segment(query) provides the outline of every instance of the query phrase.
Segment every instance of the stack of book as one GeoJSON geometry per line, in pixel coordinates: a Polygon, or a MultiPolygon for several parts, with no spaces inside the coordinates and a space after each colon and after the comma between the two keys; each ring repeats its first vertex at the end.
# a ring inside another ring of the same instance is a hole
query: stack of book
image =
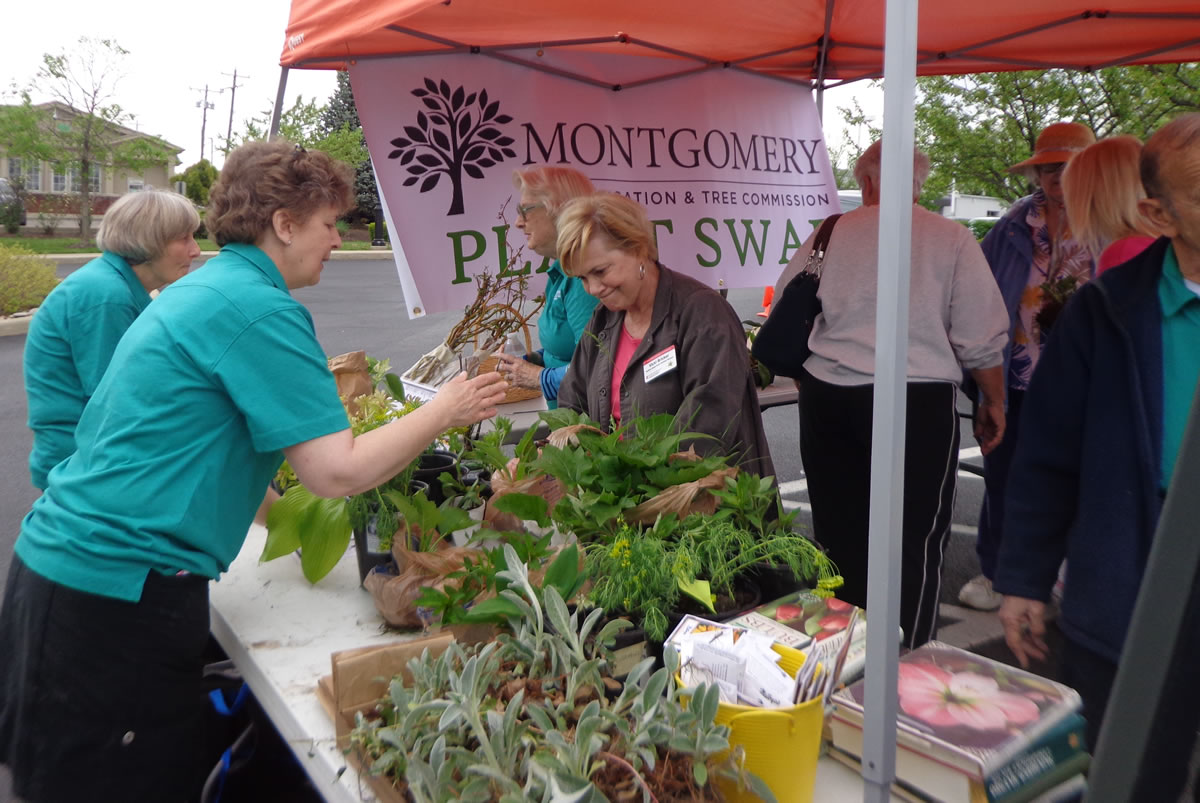
{"type": "MultiPolygon", "coordinates": [[[[899,665],[896,768],[897,781],[892,790],[903,798],[951,803],[1022,803],[1036,800],[1058,801],[1078,799],[1086,789],[1084,777],[1090,758],[1085,746],[1085,722],[1080,713],[1079,693],[1061,684],[942,643],[931,642],[901,657],[899,665]]],[[[858,769],[863,743],[863,680],[832,695],[830,756],[858,769]]]]}
{"type": "Polygon", "coordinates": [[[809,660],[814,659],[826,666],[833,666],[846,640],[851,640],[843,663],[839,683],[849,683],[861,676],[865,665],[865,647],[866,625],[865,611],[849,603],[833,598],[822,598],[809,591],[799,591],[752,610],[733,619],[728,623],[769,636],[779,643],[803,652],[809,660]],[[853,621],[852,632],[848,632],[853,621]]]}

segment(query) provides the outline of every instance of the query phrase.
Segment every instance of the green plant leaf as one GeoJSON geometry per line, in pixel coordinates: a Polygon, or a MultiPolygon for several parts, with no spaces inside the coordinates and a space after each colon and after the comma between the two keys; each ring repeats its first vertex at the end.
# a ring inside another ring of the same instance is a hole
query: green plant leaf
{"type": "Polygon", "coordinates": [[[541,527],[549,526],[550,522],[546,499],[539,496],[522,493],[507,493],[494,499],[494,507],[499,511],[509,513],[522,520],[533,520],[541,527]]]}
{"type": "Polygon", "coordinates": [[[329,572],[347,550],[351,534],[351,527],[345,498],[325,499],[314,495],[300,484],[288,489],[284,496],[273,505],[268,515],[268,538],[261,560],[269,560],[300,548],[302,572],[310,582],[316,583],[329,572]]]}
{"type": "Polygon", "coordinates": [[[713,605],[715,598],[711,591],[710,584],[708,580],[694,579],[689,581],[679,576],[677,579],[677,584],[680,590],[704,606],[711,612],[715,613],[715,609],[713,605]]]}
{"type": "Polygon", "coordinates": [[[343,499],[322,499],[320,504],[313,509],[300,532],[302,571],[307,580],[315,584],[329,573],[347,551],[352,534],[349,518],[343,499]]]}
{"type": "Polygon", "coordinates": [[[564,600],[570,600],[578,590],[582,582],[579,569],[579,552],[576,544],[571,544],[560,551],[544,573],[543,587],[551,586],[557,589],[564,600]]]}
{"type": "Polygon", "coordinates": [[[698,757],[694,757],[692,766],[693,770],[693,776],[698,787],[702,788],[706,786],[708,778],[708,772],[707,767],[704,761],[698,757]]]}

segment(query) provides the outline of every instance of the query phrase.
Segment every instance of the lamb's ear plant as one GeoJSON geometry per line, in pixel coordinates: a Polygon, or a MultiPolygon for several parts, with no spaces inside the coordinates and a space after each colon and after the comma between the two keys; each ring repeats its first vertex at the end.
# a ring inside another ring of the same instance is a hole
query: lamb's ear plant
{"type": "MultiPolygon", "coordinates": [[[[610,622],[598,630],[602,611],[571,612],[555,585],[547,585],[539,593],[513,549],[505,547],[504,595],[520,614],[508,622],[513,633],[483,645],[452,644],[437,658],[427,652],[409,662],[409,684],[395,678],[373,715],[357,715],[350,748],[359,751],[372,773],[387,777],[415,801],[478,800],[600,801],[634,796],[648,802],[662,782],[690,789],[689,799],[716,799],[710,780],[717,774],[738,778],[738,750],[729,754],[728,727],[714,724],[716,689],[703,686],[688,691],[695,701],[686,709],[674,683],[678,662],[671,653],[667,667],[651,674],[650,658],[633,668],[622,687],[610,678],[610,655],[603,643],[628,622],[610,622]]],[[[764,785],[752,786],[767,801],[772,799],[764,785]]]]}

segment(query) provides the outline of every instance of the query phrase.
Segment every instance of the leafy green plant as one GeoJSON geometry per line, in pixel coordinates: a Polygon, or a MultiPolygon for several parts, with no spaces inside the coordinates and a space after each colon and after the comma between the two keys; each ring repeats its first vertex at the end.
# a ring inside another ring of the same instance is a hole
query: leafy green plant
{"type": "MultiPolygon", "coordinates": [[[[400,525],[397,507],[388,494],[393,491],[408,491],[416,461],[381,486],[362,493],[339,499],[326,499],[313,495],[302,486],[288,462],[284,460],[275,477],[275,484],[283,493],[283,498],[272,505],[267,517],[267,539],[260,560],[271,560],[300,548],[302,567],[306,578],[315,583],[326,575],[345,552],[354,530],[365,530],[374,517],[382,550],[390,549],[392,537],[400,525]]],[[[354,411],[347,412],[352,431],[355,436],[388,424],[420,406],[421,401],[411,398],[396,398],[384,389],[390,375],[388,361],[368,358],[368,367],[374,391],[356,398],[354,411]]]]}
{"type": "Polygon", "coordinates": [[[37,308],[58,283],[53,262],[38,256],[32,251],[20,246],[0,244],[0,316],[37,308]]]}
{"type": "Polygon", "coordinates": [[[644,533],[622,522],[619,532],[610,542],[594,542],[586,547],[588,574],[596,580],[588,595],[589,601],[599,608],[620,613],[630,617],[643,628],[649,638],[660,641],[665,638],[668,625],[667,612],[677,609],[680,592],[678,579],[681,572],[686,575],[689,567],[676,565],[673,546],[653,529],[644,533]]]}
{"type": "Polygon", "coordinates": [[[567,489],[551,514],[561,530],[574,532],[582,541],[613,536],[620,527],[618,521],[622,514],[672,486],[700,479],[727,465],[727,459],[719,455],[711,455],[692,460],[677,457],[685,443],[706,439],[705,435],[687,432],[676,416],[665,414],[636,419],[610,433],[599,432],[595,423],[584,414],[562,408],[539,415],[554,431],[566,426],[579,427],[573,436],[578,443],[562,446],[546,445],[531,463],[531,468],[557,478],[567,489]]]}
{"type": "Polygon", "coordinates": [[[651,674],[652,658],[637,664],[622,686],[611,678],[611,639],[629,623],[618,619],[601,626],[603,610],[571,613],[557,587],[547,584],[539,595],[513,548],[505,547],[506,569],[496,575],[509,584],[500,594],[517,612],[507,620],[511,632],[489,643],[463,647],[456,642],[436,658],[427,652],[407,665],[412,682],[392,679],[387,695],[370,715],[358,714],[350,740],[374,774],[384,776],[415,801],[481,800],[512,801],[530,800],[597,801],[611,799],[720,799],[710,783],[717,775],[734,779],[765,800],[774,800],[767,787],[743,770],[741,748],[730,751],[728,727],[714,723],[718,693],[705,685],[689,691],[691,702],[686,708],[675,682],[679,658],[668,649],[667,666],[651,674]]]}

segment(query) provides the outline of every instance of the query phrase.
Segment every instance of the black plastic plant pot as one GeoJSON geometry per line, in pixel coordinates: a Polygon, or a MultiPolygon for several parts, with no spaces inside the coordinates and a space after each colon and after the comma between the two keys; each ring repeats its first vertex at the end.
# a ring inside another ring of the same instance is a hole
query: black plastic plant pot
{"type": "Polygon", "coordinates": [[[384,550],[381,546],[375,519],[373,515],[365,529],[357,528],[353,531],[353,536],[361,584],[369,572],[377,566],[384,566],[393,560],[390,549],[384,550]]]}
{"type": "Polygon", "coordinates": [[[759,586],[762,603],[768,603],[799,591],[812,587],[812,583],[801,580],[796,580],[789,566],[761,562],[751,566],[747,573],[748,579],[759,586]]]}
{"type": "Polygon", "coordinates": [[[435,450],[418,456],[417,467],[413,475],[414,479],[427,483],[428,487],[427,496],[434,503],[439,505],[445,500],[442,484],[439,478],[443,472],[447,472],[458,478],[458,459],[453,453],[443,450],[435,450]]]}

